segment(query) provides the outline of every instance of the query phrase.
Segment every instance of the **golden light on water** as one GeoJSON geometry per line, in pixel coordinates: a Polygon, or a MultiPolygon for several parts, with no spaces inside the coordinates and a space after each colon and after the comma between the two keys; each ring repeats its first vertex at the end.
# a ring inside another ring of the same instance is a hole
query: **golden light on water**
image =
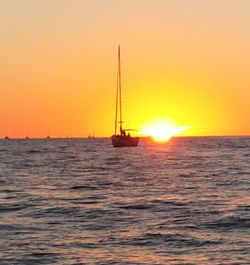
{"type": "Polygon", "coordinates": [[[165,121],[156,121],[154,122],[144,126],[140,132],[139,132],[141,135],[148,136],[152,137],[156,142],[165,142],[171,139],[171,137],[178,135],[180,135],[190,128],[189,126],[181,126],[181,127],[173,125],[165,121]]]}

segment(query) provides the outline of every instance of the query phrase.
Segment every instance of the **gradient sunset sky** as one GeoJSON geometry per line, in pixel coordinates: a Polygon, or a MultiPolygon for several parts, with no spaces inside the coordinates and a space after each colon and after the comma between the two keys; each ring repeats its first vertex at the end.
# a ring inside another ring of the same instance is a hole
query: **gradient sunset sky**
{"type": "Polygon", "coordinates": [[[55,137],[83,137],[92,134],[96,136],[112,136],[114,126],[117,56],[117,46],[121,44],[123,98],[125,126],[140,130],[144,125],[159,119],[166,120],[177,126],[187,126],[186,135],[250,135],[250,0],[0,0],[0,137],[7,135],[11,137],[44,137],[48,134],[55,137]]]}

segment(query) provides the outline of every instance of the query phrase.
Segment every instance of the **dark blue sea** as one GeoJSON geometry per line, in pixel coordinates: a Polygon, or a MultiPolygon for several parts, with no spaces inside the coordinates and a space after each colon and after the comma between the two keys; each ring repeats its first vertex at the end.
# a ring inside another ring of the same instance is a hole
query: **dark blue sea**
{"type": "Polygon", "coordinates": [[[48,139],[0,140],[0,265],[58,264],[75,265],[83,264],[114,265],[136,264],[199,265],[237,265],[250,264],[250,137],[184,137],[174,138],[165,144],[157,144],[148,139],[142,139],[137,148],[113,148],[109,139],[48,139]]]}

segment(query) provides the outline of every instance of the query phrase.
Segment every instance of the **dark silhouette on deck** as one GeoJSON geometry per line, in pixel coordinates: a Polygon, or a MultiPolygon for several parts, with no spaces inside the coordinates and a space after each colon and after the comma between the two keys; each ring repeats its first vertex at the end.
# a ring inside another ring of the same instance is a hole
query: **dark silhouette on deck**
{"type": "Polygon", "coordinates": [[[114,135],[112,137],[112,141],[113,147],[133,147],[137,146],[139,141],[139,137],[131,137],[130,133],[126,134],[126,131],[122,129],[121,128],[120,134],[114,135]]]}

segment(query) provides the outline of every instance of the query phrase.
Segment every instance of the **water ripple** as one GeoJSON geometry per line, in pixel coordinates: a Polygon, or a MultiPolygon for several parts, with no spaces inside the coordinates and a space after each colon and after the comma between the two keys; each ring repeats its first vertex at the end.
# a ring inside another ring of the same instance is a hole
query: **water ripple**
{"type": "Polygon", "coordinates": [[[184,264],[201,265],[221,264],[226,265],[249,264],[250,256],[249,246],[250,210],[249,176],[250,172],[249,156],[250,152],[250,137],[185,137],[175,138],[164,144],[157,144],[147,139],[141,139],[140,145],[136,148],[113,149],[109,139],[97,139],[93,141],[82,139],[0,140],[0,264],[6,265],[49,264],[127,265],[158,264],[179,265],[184,264]]]}

